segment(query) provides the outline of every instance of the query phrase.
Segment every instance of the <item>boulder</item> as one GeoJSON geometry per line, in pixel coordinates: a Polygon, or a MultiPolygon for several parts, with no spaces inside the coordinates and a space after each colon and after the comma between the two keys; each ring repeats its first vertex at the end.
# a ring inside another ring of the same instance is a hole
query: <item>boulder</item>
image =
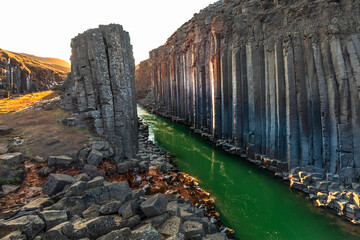
{"type": "Polygon", "coordinates": [[[2,238],[0,239],[3,240],[26,240],[26,235],[25,235],[20,231],[16,231],[9,233],[9,234],[2,238]]]}
{"type": "Polygon", "coordinates": [[[39,209],[43,209],[43,208],[51,206],[54,203],[50,198],[46,197],[40,197],[35,199],[34,199],[24,206],[22,207],[22,211],[30,211],[39,209]]]}
{"type": "Polygon", "coordinates": [[[66,210],[70,211],[71,214],[76,215],[81,215],[84,210],[85,210],[94,203],[93,199],[91,199],[84,197],[65,197],[63,198],[62,198],[49,209],[52,210],[66,210]]]}
{"type": "Polygon", "coordinates": [[[33,239],[39,232],[45,228],[45,224],[44,222],[39,216],[35,215],[27,215],[15,219],[13,220],[2,222],[0,225],[0,231],[1,233],[5,233],[7,234],[14,231],[20,231],[24,233],[27,237],[29,239],[33,239]]]}
{"type": "Polygon", "coordinates": [[[140,214],[140,202],[134,201],[136,200],[132,200],[127,202],[120,207],[119,211],[118,211],[121,216],[126,219],[136,215],[140,214]]]}
{"type": "Polygon", "coordinates": [[[98,205],[94,204],[89,207],[89,208],[82,212],[82,215],[83,217],[88,219],[93,218],[100,216],[100,212],[99,211],[101,207],[98,205]]]}
{"type": "Polygon", "coordinates": [[[144,219],[142,223],[145,224],[150,224],[155,228],[157,228],[165,222],[165,220],[169,218],[169,214],[168,213],[164,213],[164,214],[157,216],[149,218],[144,219]]]}
{"type": "Polygon", "coordinates": [[[104,177],[100,176],[96,177],[90,181],[88,183],[88,187],[90,188],[94,188],[103,186],[104,181],[105,181],[104,177]]]}
{"type": "Polygon", "coordinates": [[[318,191],[327,192],[328,188],[328,182],[326,181],[318,181],[317,183],[316,181],[316,186],[315,186],[318,191]]]}
{"type": "Polygon", "coordinates": [[[66,223],[63,223],[54,227],[46,232],[42,234],[41,233],[42,240],[70,240],[69,238],[62,233],[62,229],[65,229],[71,227],[69,226],[73,226],[68,222],[64,222],[66,223]]]}
{"type": "Polygon", "coordinates": [[[76,181],[75,180],[75,179],[69,175],[65,174],[51,174],[46,181],[43,186],[43,193],[49,196],[51,196],[63,190],[66,185],[71,184],[76,181]]]}
{"type": "Polygon", "coordinates": [[[165,221],[159,228],[156,229],[160,232],[158,233],[160,233],[166,237],[170,237],[176,235],[181,229],[181,218],[180,218],[176,216],[172,216],[166,220],[165,221]]]}
{"type": "Polygon", "coordinates": [[[88,190],[88,182],[83,181],[79,181],[74,183],[66,190],[65,196],[68,197],[76,196],[80,196],[84,195],[85,191],[88,190]]]}
{"type": "Polygon", "coordinates": [[[110,143],[106,141],[94,141],[92,144],[91,148],[94,150],[103,151],[105,151],[109,149],[110,147],[110,143]]]}
{"type": "Polygon", "coordinates": [[[150,240],[157,240],[162,239],[158,231],[153,227],[149,224],[142,226],[139,228],[133,231],[132,230],[132,234],[131,239],[134,240],[145,240],[143,239],[150,240]]]}
{"type": "Polygon", "coordinates": [[[5,164],[13,166],[13,165],[22,164],[25,160],[22,153],[18,152],[14,152],[16,153],[8,153],[1,155],[0,156],[0,162],[1,160],[5,162],[5,164]]]}
{"type": "Polygon", "coordinates": [[[131,161],[123,161],[125,162],[118,163],[116,167],[116,169],[117,173],[122,174],[124,174],[131,170],[133,165],[131,161]]]}
{"type": "Polygon", "coordinates": [[[70,157],[62,155],[60,156],[49,156],[48,159],[48,165],[49,167],[60,168],[66,168],[70,166],[74,161],[74,159],[70,157]]]}
{"type": "Polygon", "coordinates": [[[198,222],[191,221],[187,221],[183,223],[182,229],[184,234],[186,238],[186,239],[190,239],[192,237],[196,235],[199,235],[203,237],[205,236],[205,232],[203,228],[203,224],[198,222]]]}
{"type": "Polygon", "coordinates": [[[90,164],[86,164],[81,171],[82,173],[86,173],[90,178],[94,178],[98,176],[105,176],[105,175],[104,171],[102,171],[95,166],[90,164]]]}
{"type": "MultiPolygon", "coordinates": [[[[130,236],[126,235],[125,235],[123,230],[115,230],[97,239],[98,240],[125,240],[130,238],[126,238],[130,236]]],[[[130,234],[131,234],[131,230],[129,228],[125,228],[129,230],[130,230],[130,234]]]]}
{"type": "Polygon", "coordinates": [[[75,179],[78,181],[89,181],[92,179],[85,173],[82,173],[75,175],[74,178],[75,179]]]}
{"type": "Polygon", "coordinates": [[[47,162],[47,160],[39,156],[36,156],[34,159],[35,161],[39,163],[43,163],[47,162]]]}
{"type": "Polygon", "coordinates": [[[204,240],[226,240],[227,238],[225,233],[217,233],[213,234],[207,234],[204,240]]]}
{"type": "Polygon", "coordinates": [[[101,207],[99,210],[100,214],[105,215],[107,215],[117,213],[122,203],[123,202],[117,201],[113,201],[115,202],[111,202],[106,204],[102,206],[101,207]]]}
{"type": "Polygon", "coordinates": [[[151,217],[160,215],[164,213],[165,213],[167,207],[168,201],[165,195],[159,193],[149,197],[147,200],[140,205],[141,209],[147,217],[151,217]]]}
{"type": "Polygon", "coordinates": [[[108,216],[101,216],[103,217],[99,217],[91,219],[85,222],[81,221],[78,221],[73,224],[73,229],[70,229],[64,234],[73,239],[88,238],[92,239],[96,239],[118,228],[119,228],[119,223],[114,217],[108,216]]]}
{"type": "Polygon", "coordinates": [[[43,220],[45,222],[46,230],[46,231],[49,230],[55,226],[68,221],[68,215],[66,211],[62,210],[48,210],[46,211],[40,212],[39,215],[43,220]]]}
{"type": "Polygon", "coordinates": [[[97,166],[100,164],[104,157],[102,153],[100,151],[93,149],[89,154],[87,159],[87,163],[92,165],[97,166]]]}
{"type": "Polygon", "coordinates": [[[47,176],[55,171],[55,168],[45,167],[47,166],[43,167],[42,167],[39,172],[39,176],[42,177],[47,177],[47,176]]]}
{"type": "Polygon", "coordinates": [[[127,181],[120,181],[122,182],[117,182],[109,184],[109,185],[92,189],[86,191],[86,196],[93,199],[95,203],[100,204],[102,205],[112,201],[117,201],[124,202],[130,199],[131,199],[131,190],[127,181]]]}

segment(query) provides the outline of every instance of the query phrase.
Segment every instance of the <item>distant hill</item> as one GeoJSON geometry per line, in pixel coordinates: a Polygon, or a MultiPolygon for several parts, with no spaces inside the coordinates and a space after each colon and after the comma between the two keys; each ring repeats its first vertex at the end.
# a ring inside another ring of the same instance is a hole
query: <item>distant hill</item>
{"type": "Polygon", "coordinates": [[[55,58],[45,57],[40,57],[29,54],[23,53],[18,53],[24,56],[26,56],[39,61],[42,62],[47,63],[53,65],[57,65],[59,67],[64,69],[64,71],[70,72],[71,70],[70,71],[71,64],[68,62],[64,60],[55,58]]]}
{"type": "Polygon", "coordinates": [[[0,49],[0,89],[2,89],[14,93],[22,93],[53,89],[55,87],[60,85],[64,82],[68,72],[70,72],[70,63],[60,59],[43,57],[39,57],[34,55],[23,53],[18,53],[0,49]]]}

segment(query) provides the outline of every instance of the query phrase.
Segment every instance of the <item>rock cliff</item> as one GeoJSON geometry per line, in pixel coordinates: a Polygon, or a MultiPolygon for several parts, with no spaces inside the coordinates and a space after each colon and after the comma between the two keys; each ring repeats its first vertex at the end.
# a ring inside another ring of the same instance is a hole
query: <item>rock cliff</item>
{"type": "Polygon", "coordinates": [[[0,49],[0,89],[13,93],[24,93],[33,92],[52,89],[57,86],[63,84],[67,74],[70,70],[68,63],[60,59],[46,58],[42,58],[27,54],[12,52],[0,49]]]}
{"type": "Polygon", "coordinates": [[[98,135],[103,136],[119,149],[116,150],[116,156],[131,158],[135,156],[138,148],[138,137],[137,114],[135,95],[135,87],[134,76],[135,66],[129,34],[119,25],[112,24],[89,30],[72,39],[71,72],[65,85],[66,91],[63,97],[63,105],[65,109],[79,114],[80,119],[93,129],[98,135]]]}
{"type": "Polygon", "coordinates": [[[225,139],[245,151],[250,156],[260,154],[287,164],[288,170],[298,167],[311,166],[325,169],[329,173],[340,174],[343,180],[359,181],[360,168],[360,7],[360,1],[342,0],[295,1],[223,0],[207,7],[178,29],[167,41],[164,45],[150,52],[149,66],[140,65],[137,71],[148,71],[151,75],[151,86],[154,97],[154,106],[171,117],[180,118],[195,128],[200,129],[211,134],[214,139],[225,139]]]}

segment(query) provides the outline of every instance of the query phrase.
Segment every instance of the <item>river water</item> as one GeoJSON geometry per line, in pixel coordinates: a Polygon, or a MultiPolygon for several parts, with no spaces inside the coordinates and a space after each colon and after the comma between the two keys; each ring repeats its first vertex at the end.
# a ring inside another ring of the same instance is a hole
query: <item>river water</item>
{"type": "Polygon", "coordinates": [[[155,141],[165,150],[175,156],[174,160],[175,164],[180,170],[189,174],[196,178],[203,189],[210,193],[214,200],[217,209],[224,224],[232,228],[239,239],[253,240],[264,239],[268,240],[277,239],[335,240],[360,239],[360,226],[356,226],[334,215],[323,209],[314,207],[313,201],[305,199],[305,195],[295,190],[291,190],[287,184],[275,178],[268,172],[257,167],[238,157],[231,156],[222,151],[217,149],[211,144],[203,141],[199,136],[192,133],[188,127],[149,113],[138,106],[138,114],[149,126],[150,138],[155,141]]]}

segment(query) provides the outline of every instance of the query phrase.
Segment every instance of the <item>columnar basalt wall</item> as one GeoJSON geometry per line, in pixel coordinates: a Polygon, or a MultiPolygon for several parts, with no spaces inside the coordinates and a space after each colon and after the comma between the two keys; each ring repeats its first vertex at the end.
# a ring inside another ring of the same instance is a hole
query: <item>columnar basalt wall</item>
{"type": "Polygon", "coordinates": [[[138,132],[137,113],[135,95],[135,81],[134,79],[135,67],[132,49],[129,34],[119,25],[112,24],[89,30],[72,39],[71,72],[68,77],[65,88],[67,89],[63,97],[63,105],[65,109],[80,114],[80,119],[86,122],[98,135],[103,136],[118,148],[117,153],[128,158],[134,157],[138,148],[138,132]]]}
{"type": "Polygon", "coordinates": [[[251,155],[260,154],[287,164],[289,170],[295,167],[312,166],[325,169],[328,173],[337,173],[344,177],[355,181],[359,179],[360,170],[360,2],[348,0],[334,1],[327,0],[317,1],[304,0],[300,1],[285,1],[235,0],[233,1],[220,1],[203,10],[175,32],[164,45],[150,52],[149,65],[146,69],[151,73],[152,93],[155,97],[156,106],[162,106],[163,111],[174,117],[181,118],[194,127],[211,133],[214,138],[227,139],[251,155]]]}
{"type": "MultiPolygon", "coordinates": [[[[52,89],[63,84],[68,72],[68,68],[61,66],[40,61],[36,59],[38,57],[20,53],[16,53],[0,49],[0,89],[12,93],[26,93],[39,91],[52,89]]],[[[42,58],[46,60],[51,58],[42,58]]]]}

